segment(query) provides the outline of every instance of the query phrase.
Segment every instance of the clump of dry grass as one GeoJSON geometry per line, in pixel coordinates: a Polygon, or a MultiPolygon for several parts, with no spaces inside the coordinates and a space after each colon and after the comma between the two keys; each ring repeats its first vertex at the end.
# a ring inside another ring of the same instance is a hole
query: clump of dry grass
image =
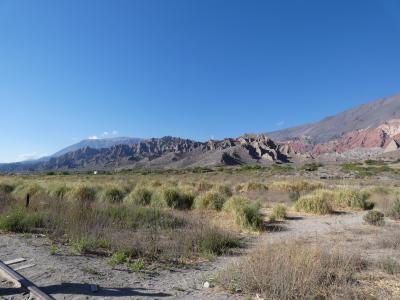
{"type": "Polygon", "coordinates": [[[355,282],[354,275],[365,267],[365,263],[357,255],[349,255],[337,250],[329,250],[317,245],[313,245],[300,241],[279,244],[271,244],[252,253],[220,274],[217,280],[221,285],[230,290],[234,291],[238,289],[250,294],[257,293],[269,299],[326,299],[342,293],[347,289],[351,288],[351,284],[355,282]]]}
{"type": "Polygon", "coordinates": [[[367,223],[371,225],[379,226],[383,226],[385,223],[384,219],[384,215],[382,212],[375,210],[370,210],[372,211],[368,211],[363,217],[363,220],[367,223]]]}
{"type": "Polygon", "coordinates": [[[337,190],[332,191],[334,194],[334,201],[335,205],[344,208],[360,209],[364,210],[373,208],[373,204],[367,201],[370,195],[368,192],[362,190],[358,190],[346,188],[342,188],[337,190]]]}
{"type": "Polygon", "coordinates": [[[105,202],[112,203],[121,203],[126,195],[126,192],[122,189],[116,186],[112,186],[114,187],[108,187],[103,190],[101,194],[101,200],[105,202]]]}
{"type": "Polygon", "coordinates": [[[277,181],[273,182],[269,185],[269,189],[274,190],[272,191],[289,192],[289,193],[294,192],[300,193],[309,192],[318,189],[320,189],[324,187],[324,183],[316,181],[305,181],[301,180],[303,181],[277,181]]]}
{"type": "Polygon", "coordinates": [[[295,211],[302,211],[308,213],[321,214],[321,215],[325,214],[329,214],[333,212],[332,206],[331,204],[334,198],[334,194],[330,191],[321,189],[313,192],[313,193],[302,196],[296,201],[295,206],[295,211]]]}
{"type": "Polygon", "coordinates": [[[94,187],[87,185],[80,185],[71,190],[69,194],[69,198],[74,201],[76,201],[83,204],[84,203],[90,203],[94,202],[97,198],[97,191],[94,187]]]}
{"type": "Polygon", "coordinates": [[[171,208],[180,210],[191,209],[194,201],[195,196],[191,193],[177,188],[163,187],[158,192],[152,199],[155,206],[166,207],[164,206],[171,208]]]}
{"type": "Polygon", "coordinates": [[[223,209],[234,216],[237,224],[244,228],[255,230],[261,230],[263,225],[263,220],[262,216],[260,212],[260,207],[259,203],[252,202],[246,198],[237,196],[233,196],[224,203],[223,209]]]}
{"type": "Polygon", "coordinates": [[[285,205],[280,203],[279,203],[275,205],[274,206],[270,215],[269,214],[269,219],[272,223],[273,222],[277,220],[284,220],[287,216],[287,209],[285,205]]]}
{"type": "Polygon", "coordinates": [[[264,184],[257,182],[246,182],[248,183],[243,183],[236,186],[236,191],[240,193],[243,192],[260,191],[260,192],[269,190],[268,189],[268,187],[264,184]]]}
{"type": "Polygon", "coordinates": [[[226,200],[226,196],[224,194],[220,193],[217,191],[209,191],[209,192],[202,194],[197,197],[196,197],[194,205],[196,209],[206,209],[221,210],[226,200]]]}
{"type": "Polygon", "coordinates": [[[44,194],[45,190],[43,186],[35,182],[25,182],[16,186],[16,187],[13,192],[14,195],[18,198],[22,198],[26,196],[28,194],[31,196],[39,195],[40,194],[44,194]]]}
{"type": "Polygon", "coordinates": [[[152,198],[153,194],[151,190],[145,187],[139,187],[137,186],[132,192],[125,197],[124,202],[125,202],[129,204],[141,205],[143,206],[150,205],[152,198]]]}

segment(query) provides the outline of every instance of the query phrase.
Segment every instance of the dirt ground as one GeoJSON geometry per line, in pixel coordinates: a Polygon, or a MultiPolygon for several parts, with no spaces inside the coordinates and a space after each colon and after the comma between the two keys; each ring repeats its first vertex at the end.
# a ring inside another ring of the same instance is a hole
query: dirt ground
{"type": "MultiPolygon", "coordinates": [[[[37,265],[19,272],[57,299],[110,299],[114,298],[127,299],[169,299],[242,299],[246,297],[239,294],[234,295],[216,288],[204,288],[202,283],[211,279],[226,266],[241,258],[240,255],[219,257],[215,261],[202,263],[194,268],[176,268],[172,267],[135,273],[121,267],[111,268],[103,257],[87,255],[76,255],[66,247],[61,247],[59,253],[55,255],[50,254],[51,243],[48,238],[38,235],[1,234],[0,239],[0,260],[7,260],[22,257],[28,260],[19,265],[32,263],[37,265]],[[91,292],[90,284],[97,284],[100,289],[96,292],[91,292]]],[[[304,238],[311,241],[323,241],[329,243],[334,247],[340,245],[347,247],[352,251],[359,249],[363,251],[363,255],[373,260],[388,255],[400,259],[398,251],[382,247],[375,247],[376,241],[387,232],[400,229],[399,223],[388,221],[385,227],[379,228],[363,224],[361,212],[355,212],[324,216],[316,216],[292,214],[287,221],[271,226],[251,243],[245,252],[257,247],[262,247],[267,243],[273,243],[293,239],[304,238]]],[[[21,294],[21,290],[14,289],[3,282],[0,286],[0,295],[6,299],[23,299],[27,297],[21,294]]],[[[395,284],[389,294],[393,296],[393,290],[400,286],[395,284]]],[[[375,283],[388,285],[388,282],[379,282],[375,283]]]]}

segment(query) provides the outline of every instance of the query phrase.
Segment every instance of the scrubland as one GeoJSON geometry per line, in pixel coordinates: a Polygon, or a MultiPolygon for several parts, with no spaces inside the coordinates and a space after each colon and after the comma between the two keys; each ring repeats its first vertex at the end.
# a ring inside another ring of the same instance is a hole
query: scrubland
{"type": "Polygon", "coordinates": [[[400,247],[400,196],[397,173],[395,165],[367,162],[363,165],[323,166],[319,164],[293,167],[285,165],[266,168],[255,167],[227,168],[134,172],[127,171],[100,174],[82,173],[55,173],[0,176],[0,229],[3,234],[43,234],[52,242],[49,253],[57,253],[61,245],[80,255],[95,255],[104,259],[111,269],[120,266],[136,272],[172,265],[190,269],[206,261],[213,263],[219,256],[232,257],[210,279],[215,288],[243,297],[259,296],[268,299],[286,299],[397,298],[397,286],[389,285],[400,278],[400,256],[396,252],[400,247]],[[356,225],[338,229],[333,226],[317,237],[312,234],[320,224],[333,222],[340,217],[356,225]],[[366,172],[363,167],[380,169],[366,172]],[[30,198],[29,206],[25,207],[28,193],[30,198]]]}

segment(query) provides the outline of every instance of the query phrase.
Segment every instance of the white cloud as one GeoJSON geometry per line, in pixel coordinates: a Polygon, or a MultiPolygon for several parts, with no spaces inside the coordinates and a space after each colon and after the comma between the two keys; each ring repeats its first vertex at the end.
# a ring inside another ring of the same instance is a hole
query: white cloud
{"type": "Polygon", "coordinates": [[[279,126],[283,126],[285,124],[285,120],[284,122],[283,120],[278,122],[274,125],[279,126]]]}
{"type": "Polygon", "coordinates": [[[103,134],[103,136],[108,136],[109,134],[109,132],[108,131],[104,131],[103,134]]]}
{"type": "Polygon", "coordinates": [[[113,130],[111,134],[113,135],[117,135],[119,132],[117,130],[113,130]]]}
{"type": "Polygon", "coordinates": [[[99,139],[98,136],[94,135],[87,138],[90,140],[95,140],[99,139]]]}

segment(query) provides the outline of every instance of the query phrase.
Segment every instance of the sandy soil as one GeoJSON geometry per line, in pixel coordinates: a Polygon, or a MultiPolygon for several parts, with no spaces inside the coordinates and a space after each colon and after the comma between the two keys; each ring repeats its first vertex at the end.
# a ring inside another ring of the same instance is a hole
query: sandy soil
{"type": "MultiPolygon", "coordinates": [[[[167,298],[182,299],[242,299],[241,295],[233,295],[215,288],[203,289],[203,283],[230,263],[234,262],[237,256],[229,256],[221,257],[213,262],[204,263],[195,268],[184,269],[180,268],[173,268],[135,273],[122,268],[111,269],[104,258],[88,255],[75,255],[66,248],[62,248],[59,255],[50,255],[51,242],[45,237],[8,234],[1,234],[0,239],[0,260],[6,260],[21,257],[25,257],[28,261],[20,264],[33,263],[37,266],[20,271],[20,273],[28,278],[48,293],[57,299],[110,299],[118,297],[120,299],[163,299],[167,298]],[[99,291],[93,294],[90,289],[90,284],[99,284],[99,291]]],[[[329,235],[333,238],[338,235],[351,229],[363,228],[362,213],[347,213],[327,216],[294,215],[288,220],[268,228],[246,251],[250,251],[254,247],[260,247],[264,244],[288,239],[303,238],[311,239],[329,235]]],[[[0,287],[0,294],[7,299],[22,299],[27,298],[19,291],[11,288],[2,283],[0,287]]]]}

